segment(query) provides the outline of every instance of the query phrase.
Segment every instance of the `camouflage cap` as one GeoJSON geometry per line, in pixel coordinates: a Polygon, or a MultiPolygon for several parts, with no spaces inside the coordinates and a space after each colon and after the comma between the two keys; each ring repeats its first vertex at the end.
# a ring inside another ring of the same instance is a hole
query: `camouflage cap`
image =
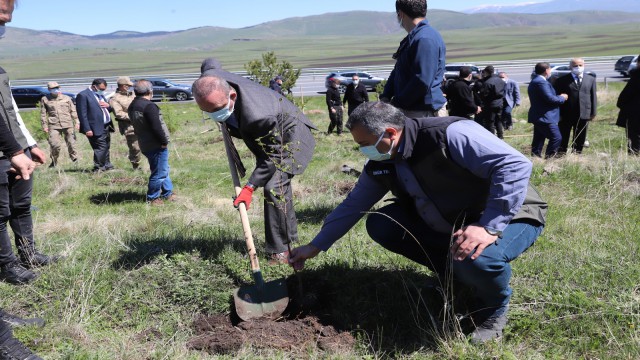
{"type": "Polygon", "coordinates": [[[53,81],[51,81],[47,83],[47,88],[51,89],[55,88],[59,88],[60,86],[57,82],[53,81]]]}
{"type": "Polygon", "coordinates": [[[130,78],[126,76],[122,76],[117,79],[117,85],[126,85],[133,86],[133,84],[130,79],[130,78]]]}

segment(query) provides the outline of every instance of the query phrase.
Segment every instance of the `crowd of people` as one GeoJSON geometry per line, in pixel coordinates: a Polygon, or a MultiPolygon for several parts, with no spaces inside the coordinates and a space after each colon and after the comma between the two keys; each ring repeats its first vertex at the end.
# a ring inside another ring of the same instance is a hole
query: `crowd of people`
{"type": "MultiPolygon", "coordinates": [[[[393,56],[395,64],[378,102],[370,100],[365,86],[354,75],[342,99],[338,82],[334,82],[325,95],[330,121],[327,133],[343,133],[344,104],[348,104],[348,119],[344,125],[368,161],[349,195],[328,215],[317,235],[309,243],[289,250],[291,243],[299,241],[291,180],[303,173],[314,156],[316,126],[285,96],[280,77],[266,87],[224,70],[215,58],[203,60],[200,78],[192,84],[196,105],[231,136],[242,140],[256,158],[256,165],[232,205],[237,207],[243,202],[249,210],[255,190],[264,188],[265,251],[271,264],[288,264],[297,269],[336,243],[389,192],[395,199],[368,216],[365,228],[371,239],[385,248],[432,270],[441,286],[448,283],[473,292],[471,341],[480,343],[500,337],[506,324],[510,298],[511,262],[533,245],[545,227],[547,204],[530,182],[532,161],[500,139],[513,125],[512,110],[522,103],[518,84],[492,66],[484,67],[480,78],[474,79],[470,67],[461,67],[458,79],[443,87],[446,47],[440,33],[428,23],[426,0],[395,0],[397,22],[407,33],[393,56]]],[[[47,83],[51,94],[42,99],[42,127],[49,137],[52,167],[57,167],[63,138],[72,162],[78,161],[75,139],[76,130],[85,135],[93,150],[93,172],[112,171],[110,157],[111,133],[115,131],[114,118],[127,142],[132,169],[140,169],[141,154],[147,158],[151,170],[145,199],[154,206],[176,199],[169,173],[169,132],[158,106],[152,102],[153,86],[143,78],[134,85],[128,77],[119,77],[117,91],[108,102],[104,93],[108,82],[97,77],[88,88],[77,95],[75,107],[56,82],[47,83]]],[[[47,160],[20,119],[11,101],[8,74],[0,67],[0,168],[0,279],[13,284],[28,283],[37,277],[30,269],[58,261],[60,257],[43,255],[35,247],[31,214],[32,173],[37,163],[44,164],[47,160]],[[7,223],[14,232],[18,256],[13,254],[7,223]]],[[[533,124],[532,156],[541,156],[545,140],[549,140],[544,157],[555,157],[571,150],[580,155],[584,148],[588,123],[596,117],[597,103],[595,77],[584,73],[584,59],[571,59],[572,73],[549,82],[550,64],[539,62],[527,90],[531,103],[527,119],[533,124]]],[[[620,115],[617,124],[627,129],[630,153],[638,154],[640,143],[640,77],[635,72],[619,98],[620,115]]],[[[22,319],[0,311],[0,350],[18,359],[40,359],[11,336],[11,324],[43,324],[42,319],[22,319]]],[[[14,0],[0,0],[0,30],[12,18],[14,0]]]]}

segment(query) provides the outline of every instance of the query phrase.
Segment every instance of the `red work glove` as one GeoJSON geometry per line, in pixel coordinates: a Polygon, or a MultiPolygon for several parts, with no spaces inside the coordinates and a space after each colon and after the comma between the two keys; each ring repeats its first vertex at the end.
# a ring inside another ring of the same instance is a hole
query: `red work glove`
{"type": "Polygon", "coordinates": [[[249,207],[252,199],[252,195],[254,191],[254,188],[248,185],[245,185],[238,196],[236,198],[233,203],[234,207],[238,208],[239,204],[241,203],[245,203],[246,209],[249,210],[249,207]]]}

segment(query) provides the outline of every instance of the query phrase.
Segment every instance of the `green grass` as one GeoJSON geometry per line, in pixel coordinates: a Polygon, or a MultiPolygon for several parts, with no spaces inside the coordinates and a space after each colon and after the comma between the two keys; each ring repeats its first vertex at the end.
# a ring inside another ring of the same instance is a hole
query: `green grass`
{"type": "MultiPolygon", "coordinates": [[[[264,52],[274,51],[280,60],[287,60],[296,68],[333,67],[343,67],[371,65],[391,65],[395,62],[391,58],[403,36],[394,29],[383,35],[360,32],[356,35],[347,33],[340,35],[317,35],[301,36],[288,34],[275,38],[269,34],[253,34],[252,41],[232,41],[229,34],[218,36],[217,32],[209,35],[189,32],[190,36],[181,34],[172,39],[140,44],[133,40],[122,40],[96,43],[81,47],[38,46],[36,54],[25,50],[13,49],[0,55],[1,63],[14,80],[25,79],[59,78],[182,73],[198,73],[203,58],[216,56],[229,71],[242,71],[249,61],[260,58],[264,52]]],[[[447,62],[466,61],[475,62],[499,60],[536,59],[583,56],[607,56],[638,53],[636,35],[640,27],[640,23],[632,23],[597,25],[582,25],[578,24],[563,25],[487,27],[461,30],[440,30],[447,47],[447,62]]]]}
{"type": "MultiPolygon", "coordinates": [[[[205,359],[211,356],[187,349],[186,344],[193,334],[191,323],[198,314],[225,314],[231,311],[229,301],[233,288],[251,281],[240,222],[231,202],[232,187],[220,135],[209,120],[205,122],[194,104],[166,103],[161,105],[175,124],[170,159],[172,177],[180,201],[157,208],[143,203],[148,173],[130,171],[125,141],[118,133],[112,138],[112,158],[117,170],[98,175],[90,174],[92,150],[84,137],[78,139],[82,159],[76,169],[67,158],[61,158],[59,169],[39,168],[36,173],[33,203],[36,241],[41,251],[65,255],[64,261],[41,270],[39,280],[20,288],[0,282],[2,309],[24,316],[43,316],[48,321],[44,329],[16,329],[17,336],[46,359],[205,359]]],[[[394,357],[416,359],[632,359],[640,357],[640,267],[637,260],[640,255],[640,159],[626,156],[623,130],[614,126],[616,112],[613,105],[622,84],[600,89],[599,117],[589,127],[590,146],[581,157],[571,155],[555,161],[534,161],[533,182],[550,205],[547,227],[536,244],[513,263],[513,299],[504,341],[473,347],[455,332],[437,335],[428,316],[436,310],[415,304],[418,290],[430,273],[424,268],[385,251],[367,237],[362,221],[328,252],[310,261],[301,275],[306,292],[317,296],[335,325],[351,331],[359,342],[350,354],[330,354],[310,349],[310,358],[365,358],[394,357]]],[[[347,133],[341,137],[316,133],[317,145],[314,158],[306,172],[293,180],[301,243],[307,243],[317,233],[326,214],[339,203],[356,179],[339,172],[343,163],[359,169],[364,161],[347,133]]],[[[528,155],[532,127],[525,123],[528,99],[517,109],[515,129],[507,134],[507,142],[528,155]]],[[[260,255],[264,244],[261,194],[258,190],[249,214],[260,255]]],[[[313,98],[305,105],[311,119],[323,132],[329,123],[323,99],[313,98]]],[[[288,354],[243,349],[237,358],[284,357],[288,354]]],[[[292,275],[289,268],[262,266],[267,280],[292,275]]],[[[37,111],[21,113],[36,136],[42,140],[37,111]]],[[[236,143],[247,167],[252,168],[251,152],[240,142],[236,143]]]]}

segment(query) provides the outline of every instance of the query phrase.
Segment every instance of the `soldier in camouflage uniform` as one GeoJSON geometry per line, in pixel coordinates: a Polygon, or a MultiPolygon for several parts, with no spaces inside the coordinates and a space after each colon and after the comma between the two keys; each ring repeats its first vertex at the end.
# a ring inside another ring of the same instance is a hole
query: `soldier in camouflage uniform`
{"type": "Polygon", "coordinates": [[[59,156],[62,145],[62,136],[66,143],[69,155],[72,161],[76,163],[78,159],[78,155],[75,144],[75,131],[79,129],[79,122],[76,111],[76,108],[71,98],[60,92],[60,87],[57,82],[53,81],[46,84],[51,94],[42,98],[41,103],[41,120],[43,131],[49,135],[48,139],[51,149],[51,163],[50,167],[55,167],[59,156]]]}
{"type": "Polygon", "coordinates": [[[128,108],[135,97],[133,93],[129,90],[133,84],[129,78],[125,76],[117,78],[117,91],[110,100],[110,105],[113,109],[117,120],[120,134],[125,136],[129,150],[129,159],[134,169],[138,169],[141,158],[141,153],[137,137],[128,115],[128,108]]]}

